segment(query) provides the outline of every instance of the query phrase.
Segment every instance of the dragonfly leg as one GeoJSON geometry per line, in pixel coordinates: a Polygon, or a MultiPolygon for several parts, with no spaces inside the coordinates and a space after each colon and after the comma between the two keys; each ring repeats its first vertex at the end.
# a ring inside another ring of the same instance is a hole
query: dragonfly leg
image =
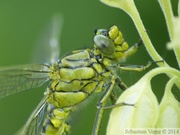
{"type": "MultiPolygon", "coordinates": [[[[126,105],[130,106],[134,106],[134,104],[129,104],[124,102],[117,104],[115,104],[117,100],[117,97],[114,91],[113,90],[110,94],[110,98],[112,105],[109,105],[103,106],[100,104],[97,105],[97,108],[106,109],[111,109],[117,107],[123,106],[126,105]]],[[[118,76],[115,80],[115,81],[118,85],[119,88],[124,91],[125,90],[127,89],[127,86],[121,81],[119,77],[118,76]]]]}
{"type": "MultiPolygon", "coordinates": [[[[123,91],[127,89],[127,87],[125,83],[124,84],[118,76],[115,80],[115,81],[119,88],[123,91]]],[[[114,105],[116,103],[117,99],[117,98],[116,94],[113,90],[110,95],[110,101],[112,102],[110,103],[114,105]]]]}
{"type": "Polygon", "coordinates": [[[99,108],[104,109],[102,110],[117,108],[115,107],[128,106],[135,106],[135,104],[131,104],[123,102],[119,103],[110,105],[103,106],[99,106],[99,108]]]}
{"type": "MultiPolygon", "coordinates": [[[[118,65],[117,67],[122,70],[131,71],[143,71],[149,68],[153,63],[162,62],[164,61],[162,60],[160,61],[149,61],[146,66],[138,65],[130,65],[126,66],[118,65]]],[[[99,103],[98,108],[105,109],[111,109],[116,107],[125,106],[123,105],[132,106],[136,106],[133,104],[131,104],[123,102],[116,104],[115,105],[116,97],[116,96],[114,92],[112,90],[110,97],[112,105],[101,106],[99,103]]],[[[116,80],[115,80],[121,90],[126,90],[127,88],[127,86],[120,80],[121,79],[117,77],[116,80]]]]}
{"type": "MultiPolygon", "coordinates": [[[[112,75],[111,80],[111,82],[102,96],[99,101],[97,105],[98,111],[96,116],[95,123],[93,129],[92,135],[98,135],[99,130],[101,125],[102,119],[104,112],[105,109],[110,109],[116,107],[118,107],[126,105],[131,106],[135,106],[134,104],[130,104],[122,102],[123,103],[114,104],[107,106],[105,105],[108,98],[110,97],[112,103],[115,103],[116,99],[115,92],[114,94],[113,90],[115,83],[117,83],[119,87],[123,90],[124,90],[128,87],[119,79],[121,78],[119,78],[114,75],[112,75]]],[[[164,61],[151,61],[149,62],[148,63],[148,64],[144,66],[140,65],[141,66],[137,65],[131,65],[125,66],[118,64],[120,65],[115,65],[115,67],[121,69],[121,70],[132,71],[143,71],[149,68],[153,63],[162,62],[164,61]]]]}
{"type": "Polygon", "coordinates": [[[124,90],[128,87],[117,77],[118,76],[112,75],[111,82],[100,99],[97,104],[97,107],[98,109],[96,117],[95,122],[93,129],[92,135],[98,135],[99,130],[101,125],[102,119],[104,112],[105,109],[110,109],[116,107],[118,107],[126,105],[130,106],[134,106],[134,104],[130,104],[122,102],[122,103],[115,104],[116,100],[117,99],[115,94],[113,90],[115,83],[117,83],[119,87],[123,90],[124,90]],[[107,107],[106,102],[108,98],[110,98],[112,105],[108,105],[107,107]]]}
{"type": "Polygon", "coordinates": [[[125,90],[128,88],[125,83],[123,83],[119,77],[116,77],[116,80],[115,80],[119,88],[124,91],[125,90]]]}
{"type": "Polygon", "coordinates": [[[152,66],[152,64],[160,62],[163,62],[163,60],[159,60],[161,61],[150,61],[146,64],[148,65],[142,66],[144,65],[120,65],[122,64],[115,65],[115,69],[116,68],[126,71],[135,71],[140,72],[146,70],[151,66],[152,66]]]}
{"type": "Polygon", "coordinates": [[[111,83],[110,81],[109,85],[100,99],[97,104],[97,107],[98,109],[94,125],[92,133],[92,135],[98,135],[99,130],[101,125],[102,119],[104,113],[104,109],[101,108],[101,106],[105,106],[107,99],[111,96],[112,96],[111,94],[113,90],[114,86],[116,82],[115,79],[116,81],[116,76],[113,75],[111,79],[111,83]]]}
{"type": "Polygon", "coordinates": [[[110,98],[111,104],[115,104],[117,100],[117,97],[114,91],[112,91],[110,95],[110,98]]]}
{"type": "Polygon", "coordinates": [[[124,53],[124,57],[127,58],[135,53],[136,53],[136,52],[141,44],[142,44],[142,40],[140,39],[139,41],[132,46],[124,53]]]}

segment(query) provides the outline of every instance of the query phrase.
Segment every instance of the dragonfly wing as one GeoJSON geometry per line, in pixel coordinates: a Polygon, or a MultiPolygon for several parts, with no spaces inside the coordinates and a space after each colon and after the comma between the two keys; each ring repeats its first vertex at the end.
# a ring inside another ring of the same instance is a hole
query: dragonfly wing
{"type": "Polygon", "coordinates": [[[63,19],[62,15],[58,14],[55,14],[50,21],[45,27],[41,33],[38,43],[37,47],[33,56],[33,62],[37,62],[49,64],[53,64],[59,59],[60,45],[59,41],[61,32],[62,31],[63,19]]]}
{"type": "Polygon", "coordinates": [[[12,67],[8,67],[0,68],[0,98],[10,95],[15,94],[28,89],[36,88],[40,86],[46,82],[49,78],[48,74],[49,70],[48,66],[41,64],[30,64],[28,65],[24,65],[12,67]]]}
{"type": "Polygon", "coordinates": [[[29,116],[28,120],[21,130],[16,133],[16,135],[40,135],[41,130],[42,128],[43,120],[46,115],[46,109],[47,103],[46,101],[47,97],[44,97],[33,112],[32,113],[30,117],[29,116]]]}

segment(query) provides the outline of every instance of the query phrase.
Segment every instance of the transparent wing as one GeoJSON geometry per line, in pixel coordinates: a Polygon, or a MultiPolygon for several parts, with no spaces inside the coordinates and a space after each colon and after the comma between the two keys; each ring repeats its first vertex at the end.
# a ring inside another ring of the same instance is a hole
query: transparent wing
{"type": "Polygon", "coordinates": [[[26,123],[21,130],[17,132],[16,135],[40,135],[41,130],[42,128],[43,120],[46,115],[46,105],[47,107],[46,98],[48,97],[44,97],[33,112],[32,113],[30,117],[29,117],[27,122],[26,123]]]}
{"type": "Polygon", "coordinates": [[[48,66],[41,64],[30,64],[28,65],[23,65],[19,66],[9,67],[0,68],[0,98],[10,95],[15,94],[28,89],[36,88],[40,86],[46,82],[49,79],[48,74],[49,70],[48,66]]]}
{"type": "Polygon", "coordinates": [[[60,45],[59,41],[61,32],[62,31],[63,19],[62,15],[58,14],[55,14],[50,21],[45,27],[42,32],[39,39],[37,47],[33,56],[33,62],[37,62],[41,63],[52,64],[58,60],[60,52],[60,45]]]}

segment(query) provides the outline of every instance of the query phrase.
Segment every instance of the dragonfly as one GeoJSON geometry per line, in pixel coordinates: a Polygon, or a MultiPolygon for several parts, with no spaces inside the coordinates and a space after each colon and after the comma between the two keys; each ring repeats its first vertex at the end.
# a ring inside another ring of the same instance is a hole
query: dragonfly
{"type": "Polygon", "coordinates": [[[98,109],[92,135],[98,135],[103,115],[105,109],[120,106],[115,104],[116,98],[114,87],[116,84],[121,90],[125,90],[127,87],[116,73],[115,70],[140,71],[146,70],[153,63],[149,63],[145,66],[126,66],[121,64],[125,59],[135,53],[138,49],[140,43],[137,43],[130,47],[124,39],[123,35],[116,25],[114,25],[107,29],[99,29],[95,31],[94,39],[93,40],[94,44],[92,48],[77,50],[71,52],[59,59],[59,50],[58,39],[60,34],[58,31],[61,25],[60,18],[53,19],[52,27],[52,31],[50,35],[48,44],[52,54],[47,54],[50,58],[49,63],[39,64],[31,64],[7,67],[0,67],[0,98],[1,98],[31,89],[34,89],[42,86],[45,82],[50,81],[44,93],[44,98],[40,102],[32,113],[24,126],[17,134],[22,135],[66,135],[70,133],[70,126],[68,122],[68,119],[71,113],[76,110],[77,106],[93,94],[99,92],[103,93],[97,104],[98,109]],[[112,106],[106,106],[108,98],[112,102],[112,106]]]}

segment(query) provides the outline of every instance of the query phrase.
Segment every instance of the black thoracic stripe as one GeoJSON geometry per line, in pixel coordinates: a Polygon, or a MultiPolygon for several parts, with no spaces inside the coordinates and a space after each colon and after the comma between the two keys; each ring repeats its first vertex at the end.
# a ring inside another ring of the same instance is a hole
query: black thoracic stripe
{"type": "Polygon", "coordinates": [[[99,81],[94,80],[86,84],[82,87],[80,91],[84,92],[84,93],[88,94],[89,97],[91,94],[92,93],[89,93],[84,90],[82,90],[83,88],[92,83],[97,82],[98,82],[96,86],[92,92],[96,89],[98,84],[99,84],[99,81]]]}
{"type": "MultiPolygon", "coordinates": [[[[94,88],[92,92],[94,92],[98,86],[99,84],[98,82],[95,88],[94,88]]],[[[88,94],[89,97],[91,94],[90,92],[90,94],[85,91],[81,90],[84,92],[88,94]]]]}
{"type": "MultiPolygon", "coordinates": [[[[78,66],[74,66],[70,65],[72,66],[67,66],[61,65],[61,63],[58,64],[60,65],[59,69],[64,68],[73,69],[86,67],[90,67],[90,65],[86,65],[82,66],[84,65],[78,66]]],[[[78,60],[72,61],[74,60],[68,62],[90,62],[90,59],[85,59],[87,60],[78,60]]]]}
{"type": "Polygon", "coordinates": [[[91,60],[89,59],[70,59],[66,58],[64,59],[70,62],[82,62],[80,61],[85,62],[91,60]]]}
{"type": "Polygon", "coordinates": [[[96,69],[96,67],[95,69],[93,65],[96,64],[100,64],[97,62],[93,62],[90,64],[90,68],[91,66],[98,75],[99,75],[98,71],[96,69]]]}
{"type": "MultiPolygon", "coordinates": [[[[91,67],[89,66],[72,66],[74,67],[70,66],[72,67],[68,66],[63,66],[62,68],[73,69],[81,68],[86,67],[91,67]]],[[[61,67],[59,68],[61,69],[61,67]]]]}
{"type": "MultiPolygon", "coordinates": [[[[82,89],[91,83],[96,82],[98,82],[97,86],[99,83],[100,82],[95,80],[93,81],[92,81],[86,84],[80,89],[75,91],[71,91],[59,90],[53,90],[53,92],[57,92],[68,93],[74,93],[83,92],[87,94],[88,95],[90,94],[83,90],[82,89]]],[[[77,78],[77,80],[78,80],[78,79],[77,78]]],[[[68,83],[69,83],[69,82],[68,81],[68,83]]],[[[57,84],[58,84],[58,83],[57,82],[57,84]]]]}
{"type": "MultiPolygon", "coordinates": [[[[87,65],[83,66],[82,65],[80,66],[63,66],[61,67],[60,65],[59,69],[64,68],[73,69],[86,67],[91,67],[90,65],[88,66],[87,65]]],[[[80,61],[79,60],[79,62],[80,62],[80,61]]]]}
{"type": "Polygon", "coordinates": [[[108,69],[104,67],[105,68],[102,67],[102,69],[103,69],[101,73],[100,73],[92,66],[95,64],[99,64],[102,66],[103,66],[105,66],[99,63],[98,61],[96,62],[92,62],[90,66],[94,69],[94,72],[95,70],[98,75],[102,75],[104,73],[110,71],[108,69]]]}
{"type": "MultiPolygon", "coordinates": [[[[90,79],[92,79],[95,77],[93,76],[92,78],[82,79],[74,79],[68,82],[60,79],[59,81],[69,84],[76,80],[79,81],[86,81],[90,79]]],[[[49,90],[51,86],[51,85],[50,83],[48,86],[49,90]]],[[[94,81],[95,80],[93,80],[93,81],[94,81]]]]}

